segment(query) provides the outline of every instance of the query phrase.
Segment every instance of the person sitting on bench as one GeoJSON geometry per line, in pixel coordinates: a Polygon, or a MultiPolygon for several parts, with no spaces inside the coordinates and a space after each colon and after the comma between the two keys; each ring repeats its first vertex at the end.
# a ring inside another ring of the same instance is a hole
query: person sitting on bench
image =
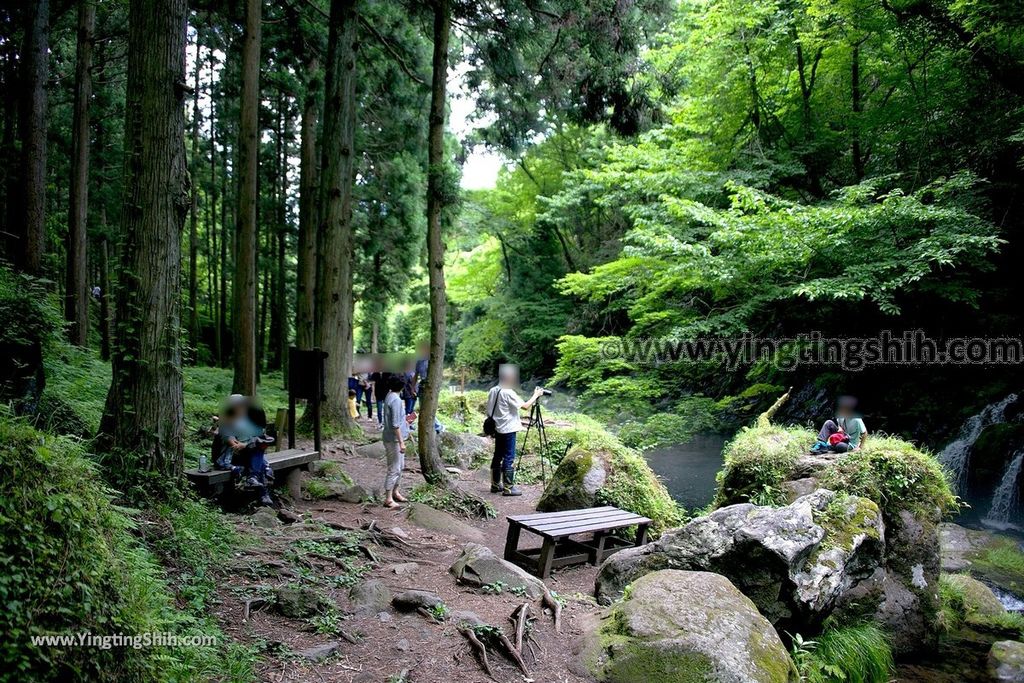
{"type": "Polygon", "coordinates": [[[266,434],[266,414],[257,406],[253,405],[248,398],[238,394],[234,394],[229,397],[225,412],[225,417],[221,422],[219,433],[222,445],[222,453],[216,464],[221,469],[229,469],[245,476],[245,485],[259,493],[261,505],[272,505],[267,487],[273,476],[272,471],[266,461],[265,450],[270,444],[274,443],[274,439],[266,434]],[[243,463],[243,468],[235,465],[236,460],[243,463]]]}

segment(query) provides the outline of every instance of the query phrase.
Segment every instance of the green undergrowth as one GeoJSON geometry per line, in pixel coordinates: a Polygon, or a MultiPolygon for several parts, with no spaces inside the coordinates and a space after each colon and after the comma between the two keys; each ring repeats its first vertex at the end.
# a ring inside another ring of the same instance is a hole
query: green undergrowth
{"type": "Polygon", "coordinates": [[[793,659],[800,674],[800,680],[809,683],[885,683],[891,680],[894,669],[893,655],[885,633],[871,622],[853,625],[827,628],[820,636],[813,640],[805,640],[798,636],[794,637],[792,649],[793,659]]]}
{"type": "Polygon", "coordinates": [[[1017,543],[1010,539],[1000,537],[987,547],[982,550],[974,560],[975,565],[980,569],[998,573],[1010,577],[1015,577],[1018,582],[1024,584],[1024,554],[1017,543]]]}
{"type": "Polygon", "coordinates": [[[6,635],[0,647],[6,667],[1,680],[66,681],[196,681],[207,680],[244,681],[253,679],[254,652],[228,641],[208,612],[214,596],[216,568],[228,558],[235,540],[214,510],[188,498],[169,503],[146,515],[114,505],[115,492],[104,486],[97,467],[79,440],[44,433],[3,413],[0,418],[0,561],[4,565],[0,577],[0,630],[6,635]],[[213,636],[218,642],[195,647],[164,647],[60,648],[32,642],[32,636],[80,634],[141,636],[148,633],[168,633],[178,637],[213,636]]]}
{"type": "Polygon", "coordinates": [[[702,397],[689,397],[679,402],[669,411],[656,413],[645,420],[631,420],[622,425],[617,434],[625,445],[641,450],[645,450],[687,442],[699,433],[715,431],[721,427],[720,410],[714,400],[702,397]]]}
{"type": "Polygon", "coordinates": [[[485,417],[485,409],[488,392],[480,390],[469,390],[463,393],[448,391],[442,391],[439,398],[437,417],[447,430],[460,433],[479,433],[482,429],[482,424],[485,417]]]}
{"type": "MultiPolygon", "coordinates": [[[[48,357],[46,364],[47,383],[39,426],[47,431],[81,437],[91,437],[98,428],[111,378],[110,363],[101,360],[95,351],[77,349],[68,345],[58,345],[48,357]]],[[[220,413],[226,398],[231,392],[232,372],[230,368],[192,366],[184,368],[185,450],[185,467],[195,467],[200,455],[210,455],[209,427],[212,423],[212,416],[220,413]]],[[[268,419],[273,422],[277,409],[288,407],[288,399],[280,372],[263,373],[257,396],[267,413],[268,419]]]]}

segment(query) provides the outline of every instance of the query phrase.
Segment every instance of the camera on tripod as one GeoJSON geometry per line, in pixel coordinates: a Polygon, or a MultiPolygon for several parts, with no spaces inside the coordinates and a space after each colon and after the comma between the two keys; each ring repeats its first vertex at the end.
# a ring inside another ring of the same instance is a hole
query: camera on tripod
{"type": "Polygon", "coordinates": [[[554,393],[550,390],[546,389],[542,387],[540,387],[541,392],[543,396],[550,396],[554,393]]]}

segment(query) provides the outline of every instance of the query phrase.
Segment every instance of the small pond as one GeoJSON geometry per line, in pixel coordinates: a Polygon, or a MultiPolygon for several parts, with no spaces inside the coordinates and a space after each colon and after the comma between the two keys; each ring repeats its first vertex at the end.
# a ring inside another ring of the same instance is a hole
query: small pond
{"type": "Polygon", "coordinates": [[[663,480],[671,496],[689,511],[704,507],[712,501],[716,486],[716,476],[723,464],[722,451],[727,438],[717,434],[701,434],[685,443],[653,449],[645,452],[645,456],[649,465],[663,480]]]}

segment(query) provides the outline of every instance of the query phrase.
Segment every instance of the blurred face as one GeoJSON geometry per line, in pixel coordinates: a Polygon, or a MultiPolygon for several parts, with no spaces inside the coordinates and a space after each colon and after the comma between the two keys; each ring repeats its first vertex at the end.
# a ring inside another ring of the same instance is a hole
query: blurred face
{"type": "Polygon", "coordinates": [[[499,366],[499,384],[504,387],[509,388],[519,386],[519,375],[518,366],[511,364],[503,364],[499,366]]]}

